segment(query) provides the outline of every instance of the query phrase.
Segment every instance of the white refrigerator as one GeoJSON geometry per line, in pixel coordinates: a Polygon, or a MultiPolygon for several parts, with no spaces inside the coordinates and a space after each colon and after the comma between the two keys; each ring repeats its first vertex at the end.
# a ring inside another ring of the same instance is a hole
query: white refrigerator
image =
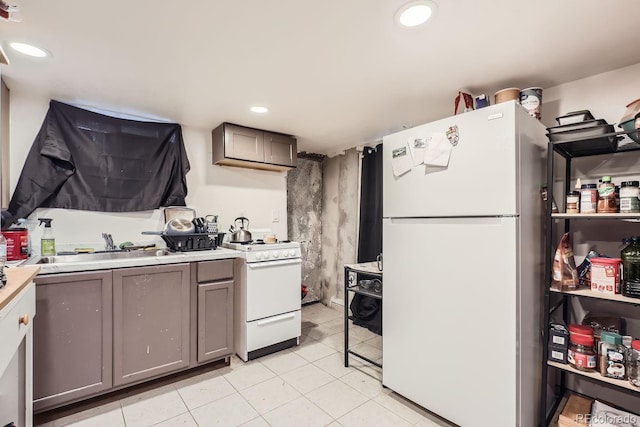
{"type": "Polygon", "coordinates": [[[517,103],[510,101],[387,135],[383,140],[383,245],[384,267],[383,322],[383,385],[453,423],[466,427],[537,426],[541,357],[540,314],[542,295],[542,243],[543,209],[539,189],[544,180],[546,141],[544,126],[517,103]],[[432,168],[419,164],[400,176],[394,176],[391,153],[409,140],[445,133],[452,126],[458,127],[458,144],[452,147],[448,167],[432,168]]]}

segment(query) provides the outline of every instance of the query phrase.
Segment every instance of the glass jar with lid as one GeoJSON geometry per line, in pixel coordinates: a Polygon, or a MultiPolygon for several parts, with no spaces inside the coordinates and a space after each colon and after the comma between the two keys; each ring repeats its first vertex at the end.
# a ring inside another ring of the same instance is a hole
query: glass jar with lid
{"type": "Polygon", "coordinates": [[[603,331],[600,336],[598,356],[598,366],[600,374],[603,376],[616,379],[626,379],[626,356],[627,350],[622,343],[622,336],[614,332],[603,331]]]}
{"type": "Polygon", "coordinates": [[[568,214],[575,213],[579,213],[580,193],[579,191],[570,191],[566,197],[566,213],[568,214]]]}
{"type": "Polygon", "coordinates": [[[640,340],[633,340],[631,344],[631,349],[629,349],[628,354],[627,366],[629,383],[634,386],[640,388],[640,340]]]}
{"type": "Polygon", "coordinates": [[[576,334],[571,334],[567,360],[570,366],[578,370],[589,372],[595,371],[596,366],[596,353],[593,346],[594,342],[593,336],[588,336],[576,334]]]}

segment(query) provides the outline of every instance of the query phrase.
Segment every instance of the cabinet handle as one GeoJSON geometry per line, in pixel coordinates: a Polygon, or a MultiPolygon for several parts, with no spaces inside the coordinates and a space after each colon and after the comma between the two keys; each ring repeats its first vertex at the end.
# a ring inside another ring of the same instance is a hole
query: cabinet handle
{"type": "Polygon", "coordinates": [[[29,316],[30,315],[26,314],[20,317],[19,318],[19,324],[28,325],[29,321],[30,321],[29,316]]]}

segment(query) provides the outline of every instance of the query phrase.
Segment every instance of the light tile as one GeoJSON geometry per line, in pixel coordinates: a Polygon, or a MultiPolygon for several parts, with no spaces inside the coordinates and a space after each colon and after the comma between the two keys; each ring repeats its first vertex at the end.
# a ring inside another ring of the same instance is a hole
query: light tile
{"type": "Polygon", "coordinates": [[[366,396],[342,382],[338,380],[334,381],[310,392],[305,396],[311,401],[335,419],[340,417],[359,406],[368,400],[366,396]]]}
{"type": "Polygon", "coordinates": [[[238,426],[255,418],[259,415],[252,407],[240,394],[236,393],[190,411],[192,415],[199,427],[221,426],[223,427],[238,426]]]}
{"type": "MultiPolygon", "coordinates": [[[[313,362],[314,365],[322,369],[330,374],[336,378],[339,378],[352,372],[353,368],[344,366],[344,354],[340,353],[333,353],[333,354],[313,362]]],[[[352,365],[351,360],[349,365],[352,365]]]]}
{"type": "Polygon", "coordinates": [[[344,332],[344,321],[343,317],[341,317],[336,319],[326,322],[321,325],[322,326],[335,330],[337,332],[344,332]]]}
{"type": "Polygon", "coordinates": [[[264,417],[271,427],[322,427],[332,422],[332,418],[317,406],[304,397],[300,397],[272,411],[265,414],[264,417]]]}
{"type": "Polygon", "coordinates": [[[383,343],[382,336],[375,336],[375,337],[366,341],[365,343],[374,347],[381,350],[383,349],[383,343]]]}
{"type": "Polygon", "coordinates": [[[274,377],[276,375],[265,366],[258,362],[247,364],[235,370],[228,374],[225,374],[224,377],[236,390],[240,391],[259,383],[274,377]]]}
{"type": "Polygon", "coordinates": [[[357,390],[369,398],[373,398],[384,392],[383,386],[379,379],[370,376],[359,370],[354,370],[354,371],[340,378],[341,381],[357,390]]]}
{"type": "Polygon", "coordinates": [[[426,411],[413,403],[395,393],[383,394],[385,393],[377,395],[373,400],[377,403],[393,412],[410,423],[415,424],[423,420],[431,422],[427,417],[426,411]]]}
{"type": "Polygon", "coordinates": [[[358,339],[361,341],[365,342],[380,336],[368,330],[367,328],[351,324],[349,329],[349,333],[350,337],[353,337],[358,339]]]}
{"type": "Polygon", "coordinates": [[[306,364],[306,365],[281,375],[282,380],[283,379],[301,393],[305,394],[313,390],[334,380],[333,376],[312,364],[306,364]]]}
{"type": "Polygon", "coordinates": [[[198,425],[193,418],[190,413],[186,413],[162,422],[157,424],[153,425],[153,427],[198,427],[198,425]]]}
{"type": "Polygon", "coordinates": [[[257,417],[250,421],[241,425],[241,427],[269,427],[269,425],[265,420],[263,417],[257,417]]]}
{"type": "Polygon", "coordinates": [[[223,376],[200,375],[180,382],[174,385],[185,403],[190,410],[232,394],[237,391],[223,376]]]}
{"type": "Polygon", "coordinates": [[[64,426],[89,427],[125,427],[125,424],[120,404],[120,402],[112,402],[104,405],[86,410],[54,421],[52,425],[55,427],[64,426]]]}
{"type": "Polygon", "coordinates": [[[316,342],[311,343],[303,345],[297,348],[294,352],[298,355],[311,362],[318,360],[336,352],[336,350],[326,345],[316,341],[316,342]]]}
{"type": "Polygon", "coordinates": [[[313,313],[303,313],[301,318],[305,321],[308,321],[316,324],[320,324],[337,319],[344,316],[336,310],[328,309],[319,312],[313,313]]]}
{"type": "MultiPolygon", "coordinates": [[[[345,345],[344,340],[344,332],[339,332],[318,341],[340,352],[344,353],[344,349],[345,345]]],[[[358,338],[350,336],[349,339],[349,348],[352,349],[361,342],[358,338]]]]}
{"type": "Polygon", "coordinates": [[[341,424],[336,421],[335,421],[330,424],[326,426],[328,427],[344,427],[341,424]]]}
{"type": "Polygon", "coordinates": [[[265,381],[240,392],[245,399],[261,414],[264,414],[295,399],[301,394],[279,377],[265,381]]]}
{"type": "Polygon", "coordinates": [[[188,411],[188,410],[178,392],[171,386],[166,386],[125,398],[120,401],[125,420],[127,427],[146,426],[152,425],[159,422],[164,421],[188,411]]]}
{"type": "Polygon", "coordinates": [[[327,337],[335,334],[339,332],[323,324],[319,325],[302,330],[304,335],[304,331],[312,338],[318,340],[322,340],[327,337]]]}
{"type": "Polygon", "coordinates": [[[350,344],[350,349],[355,352],[359,354],[372,360],[376,360],[382,357],[382,350],[366,343],[362,343],[352,346],[350,344]]]}
{"type": "Polygon", "coordinates": [[[407,427],[412,425],[397,415],[373,401],[370,400],[337,420],[345,427],[369,427],[374,425],[377,427],[407,427]]]}
{"type": "Polygon", "coordinates": [[[279,375],[310,363],[306,360],[293,352],[288,351],[284,351],[260,358],[261,363],[274,372],[279,375]]]}

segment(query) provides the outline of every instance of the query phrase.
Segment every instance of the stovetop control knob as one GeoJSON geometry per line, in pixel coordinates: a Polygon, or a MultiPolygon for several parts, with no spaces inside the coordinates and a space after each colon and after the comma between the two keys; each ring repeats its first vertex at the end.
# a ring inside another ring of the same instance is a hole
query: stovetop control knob
{"type": "Polygon", "coordinates": [[[279,252],[278,251],[274,251],[273,253],[273,257],[276,258],[280,257],[279,256],[279,252]]]}
{"type": "Polygon", "coordinates": [[[262,260],[262,253],[258,252],[256,253],[255,254],[256,259],[260,260],[261,258],[262,260]]]}
{"type": "Polygon", "coordinates": [[[289,251],[289,256],[293,257],[294,255],[295,257],[295,252],[296,251],[293,250],[289,251]]]}

